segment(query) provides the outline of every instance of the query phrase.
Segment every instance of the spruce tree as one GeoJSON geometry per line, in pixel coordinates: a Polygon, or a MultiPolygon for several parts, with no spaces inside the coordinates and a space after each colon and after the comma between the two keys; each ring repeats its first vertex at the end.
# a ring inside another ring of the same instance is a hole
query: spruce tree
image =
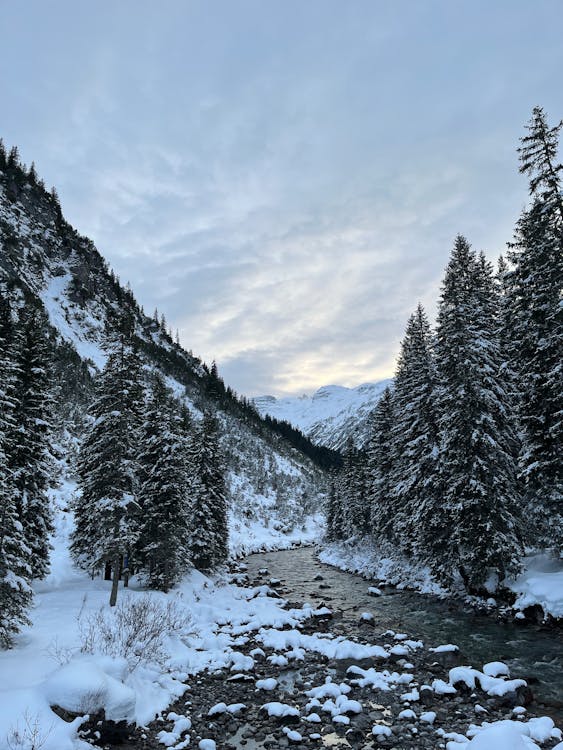
{"type": "Polygon", "coordinates": [[[517,570],[522,552],[517,519],[518,501],[516,490],[516,461],[512,451],[514,436],[510,406],[502,375],[502,361],[498,333],[496,294],[490,266],[482,259],[478,260],[465,238],[458,236],[447,268],[442,290],[438,319],[436,358],[439,384],[437,392],[439,415],[441,500],[429,515],[424,530],[425,549],[432,567],[442,580],[449,583],[459,574],[468,590],[479,590],[493,574],[500,580],[517,570]]]}
{"type": "Polygon", "coordinates": [[[339,491],[338,476],[331,476],[327,501],[326,512],[326,536],[328,541],[340,541],[344,539],[346,535],[343,507],[339,491]]]}
{"type": "Polygon", "coordinates": [[[93,421],[89,432],[83,441],[78,462],[78,474],[80,494],[75,507],[76,526],[71,545],[73,555],[80,566],[93,571],[107,563],[112,569],[112,588],[110,606],[116,605],[118,586],[124,562],[126,569],[139,534],[139,506],[137,500],[137,453],[139,438],[139,410],[142,406],[141,369],[139,357],[125,337],[121,337],[110,345],[109,355],[96,387],[96,398],[90,410],[93,421]]]}
{"type": "Polygon", "coordinates": [[[372,535],[378,539],[391,539],[396,510],[391,497],[394,452],[391,441],[391,432],[393,420],[393,398],[391,389],[387,386],[374,410],[373,415],[371,432],[368,449],[369,478],[370,526],[372,535]]]}
{"type": "Polygon", "coordinates": [[[20,631],[21,627],[30,623],[27,614],[32,602],[32,591],[30,585],[32,571],[29,562],[31,551],[25,541],[23,525],[20,520],[12,477],[7,455],[14,430],[14,412],[16,403],[14,396],[14,370],[12,358],[12,342],[10,334],[13,324],[10,307],[6,297],[0,293],[0,648],[11,647],[15,635],[20,631]]]}
{"type": "Polygon", "coordinates": [[[207,571],[225,562],[228,556],[228,532],[225,472],[219,444],[218,422],[211,413],[205,413],[201,427],[197,449],[195,471],[191,478],[189,490],[191,497],[192,512],[191,517],[191,533],[190,553],[192,562],[197,569],[207,571]]]}
{"type": "Polygon", "coordinates": [[[420,537],[419,528],[423,525],[428,514],[434,510],[439,492],[438,431],[435,401],[436,397],[436,375],[433,351],[434,339],[423,307],[419,305],[408,321],[399,357],[394,381],[393,404],[394,416],[390,437],[394,453],[393,469],[392,504],[394,508],[393,534],[402,549],[408,553],[420,552],[420,537]]]}
{"type": "Polygon", "coordinates": [[[514,267],[509,276],[509,336],[515,343],[514,363],[520,392],[520,418],[523,430],[523,447],[520,459],[521,470],[525,485],[527,515],[535,519],[539,541],[560,551],[563,547],[563,388],[563,308],[560,303],[563,286],[563,203],[561,178],[563,167],[557,160],[558,138],[562,123],[550,128],[542,108],[536,107],[520,146],[520,171],[530,177],[531,207],[520,217],[509,257],[514,267]]]}
{"type": "Polygon", "coordinates": [[[52,390],[50,374],[50,355],[47,345],[45,324],[36,313],[23,310],[21,314],[20,330],[14,352],[16,369],[15,390],[14,428],[9,460],[18,511],[23,525],[26,542],[30,549],[30,564],[33,578],[42,579],[48,574],[50,548],[49,536],[53,530],[53,520],[48,491],[54,466],[50,451],[53,430],[52,421],[52,390]]]}
{"type": "Polygon", "coordinates": [[[154,375],[141,436],[139,462],[140,476],[144,477],[139,489],[139,503],[141,507],[140,533],[136,546],[138,551],[136,557],[145,571],[150,587],[166,591],[176,582],[189,563],[189,553],[187,515],[187,482],[183,438],[178,421],[174,417],[171,397],[160,375],[154,375]]]}

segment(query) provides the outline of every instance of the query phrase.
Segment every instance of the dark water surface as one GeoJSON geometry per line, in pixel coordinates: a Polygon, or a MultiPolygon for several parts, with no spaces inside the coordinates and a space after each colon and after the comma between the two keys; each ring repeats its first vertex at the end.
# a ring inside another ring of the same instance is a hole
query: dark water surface
{"type": "Polygon", "coordinates": [[[344,572],[319,562],[314,548],[307,547],[291,550],[250,555],[245,561],[251,578],[262,568],[268,568],[269,577],[279,578],[289,591],[283,595],[292,601],[309,602],[316,607],[323,600],[332,610],[343,612],[343,619],[357,620],[361,612],[368,611],[374,615],[377,629],[383,631],[387,629],[407,633],[411,638],[423,640],[426,647],[449,643],[458,645],[464,657],[464,663],[480,669],[484,663],[497,660],[504,661],[509,665],[512,677],[527,678],[537,700],[536,710],[545,712],[560,721],[563,717],[563,630],[527,624],[522,625],[498,623],[493,617],[475,614],[456,602],[441,600],[435,597],[387,588],[381,597],[368,596],[368,587],[373,584],[356,575],[344,572]],[[317,575],[322,575],[324,580],[314,581],[317,575]]]}

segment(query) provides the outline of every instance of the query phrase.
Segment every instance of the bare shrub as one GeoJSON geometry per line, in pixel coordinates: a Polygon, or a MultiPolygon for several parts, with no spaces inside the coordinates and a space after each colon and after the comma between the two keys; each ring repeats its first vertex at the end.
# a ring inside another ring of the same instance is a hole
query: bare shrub
{"type": "Polygon", "coordinates": [[[126,658],[130,672],[142,663],[155,662],[162,665],[167,657],[164,648],[164,639],[168,636],[185,632],[189,627],[191,620],[185,609],[175,599],[165,603],[146,595],[137,597],[131,596],[122,600],[118,605],[112,608],[102,607],[96,612],[88,614],[82,611],[78,619],[82,653],[99,654],[126,658]]]}
{"type": "Polygon", "coordinates": [[[22,718],[16,725],[11,728],[7,737],[7,741],[9,750],[41,750],[44,746],[53,730],[53,724],[46,728],[41,727],[40,718],[38,714],[32,714],[27,710],[22,718]]]}

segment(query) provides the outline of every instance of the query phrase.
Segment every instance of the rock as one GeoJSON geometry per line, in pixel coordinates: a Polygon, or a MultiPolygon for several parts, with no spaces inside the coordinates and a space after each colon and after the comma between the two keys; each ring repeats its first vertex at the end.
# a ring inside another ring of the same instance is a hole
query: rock
{"type": "Polygon", "coordinates": [[[428,686],[422,686],[419,691],[420,697],[419,699],[421,704],[425,706],[430,706],[434,703],[435,697],[434,691],[428,686]]]}

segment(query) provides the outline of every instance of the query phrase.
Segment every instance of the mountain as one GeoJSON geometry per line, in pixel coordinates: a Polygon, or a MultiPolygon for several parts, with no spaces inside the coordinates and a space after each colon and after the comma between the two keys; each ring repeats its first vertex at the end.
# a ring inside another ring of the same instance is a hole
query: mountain
{"type": "Polygon", "coordinates": [[[366,383],[354,388],[332,385],[322,387],[311,396],[277,398],[273,396],[254,397],[253,402],[260,415],[268,415],[280,421],[286,421],[300,430],[316,444],[342,451],[350,435],[358,447],[364,447],[369,434],[369,416],[386,387],[393,382],[389,379],[371,383],[366,383]]]}
{"type": "Polygon", "coordinates": [[[283,544],[283,531],[299,536],[298,531],[318,509],[325,475],[319,467],[323,454],[299,432],[285,429],[282,437],[279,424],[264,421],[246,399],[238,397],[218,376],[216,371],[175,343],[163,322],[145,314],[130,289],[123,287],[89,238],[82,236],[64,219],[56,191],[48,192],[33,170],[22,166],[14,149],[7,158],[0,141],[0,292],[9,297],[15,310],[25,304],[37,310],[44,321],[45,335],[50,343],[53,375],[58,399],[57,419],[60,441],[68,455],[72,480],[72,451],[80,441],[92,397],[94,380],[106,360],[105,347],[118,321],[126,317],[132,322],[135,342],[143,358],[145,369],[158,369],[175,395],[184,400],[197,420],[206,409],[216,412],[221,426],[221,443],[227,467],[230,495],[232,545],[235,552],[271,544],[283,544]]]}

